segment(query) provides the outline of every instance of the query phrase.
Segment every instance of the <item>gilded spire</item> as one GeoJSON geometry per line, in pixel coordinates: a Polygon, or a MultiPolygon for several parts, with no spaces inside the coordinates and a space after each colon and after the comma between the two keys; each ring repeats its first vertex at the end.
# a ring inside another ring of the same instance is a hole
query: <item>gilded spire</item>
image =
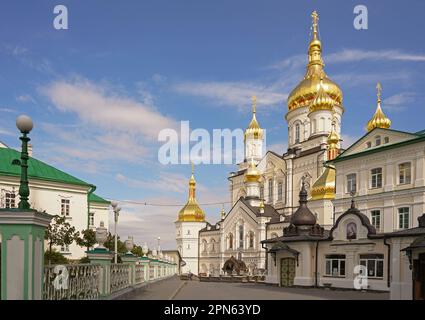
{"type": "Polygon", "coordinates": [[[372,118],[368,121],[367,126],[367,131],[369,132],[376,128],[383,128],[387,129],[390,128],[391,124],[391,120],[385,116],[385,115],[382,110],[381,105],[381,101],[382,87],[380,83],[378,82],[376,87],[377,91],[377,108],[372,118]]]}
{"type": "Polygon", "coordinates": [[[303,79],[293,91],[292,91],[288,97],[288,112],[301,107],[309,107],[317,95],[319,88],[323,88],[323,90],[333,102],[333,106],[338,106],[342,108],[342,101],[343,97],[342,92],[338,85],[336,84],[328,78],[324,70],[324,63],[322,57],[322,49],[319,37],[318,25],[319,17],[318,13],[315,11],[311,14],[312,20],[312,24],[311,28],[312,32],[312,37],[309,44],[308,51],[308,60],[307,69],[303,79]],[[322,78],[322,84],[319,86],[320,81],[322,78]]]}
{"type": "Polygon", "coordinates": [[[220,215],[221,215],[221,219],[224,220],[226,213],[224,209],[224,205],[223,203],[222,207],[220,215]]]}
{"type": "Polygon", "coordinates": [[[338,156],[339,150],[338,144],[340,140],[341,140],[339,135],[336,130],[336,120],[335,115],[332,120],[332,127],[331,131],[328,136],[327,140],[328,150],[328,157],[327,161],[332,160],[338,156]]]}
{"type": "Polygon", "coordinates": [[[189,193],[187,202],[185,206],[180,210],[179,215],[178,221],[183,222],[201,222],[205,221],[205,214],[198,204],[196,198],[196,181],[194,175],[194,165],[195,164],[191,163],[192,168],[192,172],[191,176],[189,180],[189,193]]]}
{"type": "Polygon", "coordinates": [[[250,123],[248,127],[245,131],[245,141],[248,136],[253,136],[254,139],[262,139],[263,137],[263,130],[260,126],[256,118],[256,112],[257,100],[256,96],[252,96],[252,118],[250,123]]]}

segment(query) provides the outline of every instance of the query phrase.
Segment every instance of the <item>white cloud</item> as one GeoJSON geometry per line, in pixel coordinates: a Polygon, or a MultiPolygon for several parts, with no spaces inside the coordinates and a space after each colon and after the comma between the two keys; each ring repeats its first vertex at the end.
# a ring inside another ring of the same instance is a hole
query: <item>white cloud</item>
{"type": "Polygon", "coordinates": [[[267,146],[267,150],[273,151],[274,152],[280,155],[284,154],[287,150],[287,144],[285,143],[276,143],[267,146]]]}
{"type": "Polygon", "coordinates": [[[261,85],[253,83],[239,82],[185,82],[173,85],[172,89],[178,93],[202,97],[212,100],[215,104],[232,106],[243,109],[251,108],[251,98],[254,94],[257,98],[257,103],[258,107],[282,104],[287,99],[287,94],[277,90],[270,86],[261,85]]]}
{"type": "Polygon", "coordinates": [[[174,128],[177,126],[174,120],[163,115],[152,106],[134,100],[128,97],[121,96],[106,86],[101,86],[84,79],[77,79],[73,81],[59,81],[53,82],[47,86],[41,88],[41,92],[48,97],[57,109],[64,112],[71,112],[77,114],[80,119],[87,124],[99,128],[110,130],[139,134],[148,139],[157,139],[158,132],[162,129],[167,128],[174,128]]]}
{"type": "Polygon", "coordinates": [[[23,94],[21,95],[20,95],[16,97],[16,101],[24,103],[30,102],[32,103],[36,103],[35,99],[30,95],[28,94],[23,94]]]}
{"type": "Polygon", "coordinates": [[[399,50],[392,49],[388,50],[371,50],[349,49],[343,49],[343,50],[328,55],[324,58],[327,63],[340,63],[360,61],[364,60],[379,61],[392,61],[421,62],[425,62],[425,55],[421,54],[412,54],[403,52],[399,50]]]}
{"type": "Polygon", "coordinates": [[[408,107],[408,105],[414,102],[415,98],[415,94],[407,92],[402,93],[396,94],[384,99],[382,103],[384,108],[393,111],[399,111],[408,107]]]}

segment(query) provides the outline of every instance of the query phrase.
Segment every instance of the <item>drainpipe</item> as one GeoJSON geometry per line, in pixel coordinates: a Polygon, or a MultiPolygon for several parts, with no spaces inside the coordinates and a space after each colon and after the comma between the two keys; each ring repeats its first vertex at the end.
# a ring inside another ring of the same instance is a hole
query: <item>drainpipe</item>
{"type": "Polygon", "coordinates": [[[87,229],[89,229],[90,213],[90,197],[94,192],[96,190],[96,186],[92,185],[90,185],[90,187],[87,198],[87,229]]]}
{"type": "Polygon", "coordinates": [[[316,241],[316,245],[315,262],[315,286],[317,289],[318,285],[318,253],[319,241],[316,241]]]}
{"type": "Polygon", "coordinates": [[[387,247],[388,248],[387,255],[387,287],[390,288],[390,273],[391,269],[390,265],[391,257],[391,248],[390,244],[387,243],[387,239],[389,238],[384,237],[384,243],[387,247]]]}

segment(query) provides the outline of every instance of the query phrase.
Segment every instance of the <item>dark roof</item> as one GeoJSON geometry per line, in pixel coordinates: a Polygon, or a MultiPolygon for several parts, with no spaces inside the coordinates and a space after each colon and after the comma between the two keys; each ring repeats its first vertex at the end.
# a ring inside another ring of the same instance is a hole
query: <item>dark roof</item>
{"type": "Polygon", "coordinates": [[[270,239],[267,239],[260,242],[262,243],[268,243],[283,242],[287,242],[308,241],[322,241],[329,240],[329,231],[324,229],[323,234],[324,235],[319,235],[301,234],[293,236],[282,236],[270,239]]]}
{"type": "Polygon", "coordinates": [[[281,216],[279,214],[274,207],[268,204],[265,204],[264,207],[264,213],[260,212],[260,208],[258,207],[251,206],[249,202],[245,199],[242,197],[239,199],[247,206],[251,209],[252,213],[253,211],[257,217],[277,217],[281,216]]]}
{"type": "Polygon", "coordinates": [[[207,223],[206,227],[202,228],[199,232],[207,232],[219,230],[219,226],[218,228],[219,222],[214,225],[210,224],[211,223],[205,222],[207,223]],[[207,228],[209,227],[210,229],[207,228]]]}
{"type": "Polygon", "coordinates": [[[395,237],[399,237],[416,236],[425,235],[425,227],[416,227],[414,228],[413,228],[386,233],[376,235],[371,237],[372,238],[389,237],[387,238],[395,237]]]}
{"type": "Polygon", "coordinates": [[[406,248],[402,249],[402,251],[409,251],[413,249],[418,249],[425,248],[425,237],[421,237],[414,240],[411,245],[406,248]]]}
{"type": "Polygon", "coordinates": [[[308,207],[307,204],[307,191],[305,188],[305,183],[303,179],[302,186],[302,187],[299,194],[299,201],[300,205],[291,218],[291,223],[295,226],[314,226],[316,223],[316,218],[315,216],[308,207]]]}

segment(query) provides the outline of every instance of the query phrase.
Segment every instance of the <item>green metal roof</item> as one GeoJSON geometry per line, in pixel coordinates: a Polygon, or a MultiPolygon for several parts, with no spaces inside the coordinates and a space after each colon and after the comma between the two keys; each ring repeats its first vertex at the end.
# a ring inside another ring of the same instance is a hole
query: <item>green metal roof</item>
{"type": "MultiPolygon", "coordinates": [[[[410,139],[391,144],[387,145],[382,145],[379,147],[364,150],[353,154],[345,155],[344,154],[351,146],[336,158],[327,163],[333,163],[340,162],[346,160],[363,156],[367,154],[371,154],[380,152],[385,150],[392,149],[420,142],[425,141],[425,134],[421,134],[421,132],[425,132],[425,130],[413,134],[417,136],[410,139]]],[[[353,146],[365,136],[369,134],[369,132],[352,145],[353,146]]],[[[385,130],[390,130],[389,128],[385,130]]],[[[391,130],[394,131],[396,130],[391,130]]]]}
{"type": "MultiPolygon", "coordinates": [[[[83,186],[91,186],[90,184],[83,181],[68,174],[45,163],[34,158],[30,157],[28,161],[28,173],[29,179],[35,179],[39,180],[50,181],[83,186]]],[[[20,165],[12,165],[12,161],[16,159],[20,159],[20,152],[10,148],[0,148],[0,175],[13,176],[20,176],[20,165]]]]}
{"type": "Polygon", "coordinates": [[[93,202],[100,203],[110,204],[110,201],[104,199],[97,195],[93,193],[89,195],[89,202],[93,202]]]}

